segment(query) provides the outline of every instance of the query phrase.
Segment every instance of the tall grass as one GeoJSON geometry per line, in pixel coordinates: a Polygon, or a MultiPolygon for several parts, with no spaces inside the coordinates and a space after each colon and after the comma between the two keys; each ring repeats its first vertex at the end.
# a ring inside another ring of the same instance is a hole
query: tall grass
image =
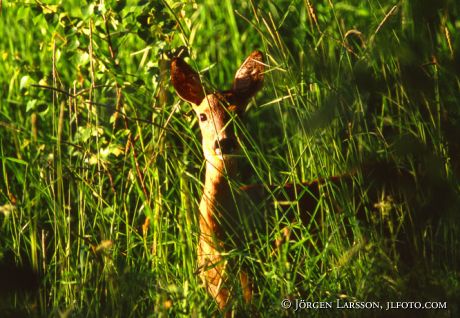
{"type": "Polygon", "coordinates": [[[452,317],[459,314],[459,148],[459,7],[455,1],[230,1],[162,1],[108,1],[2,2],[0,53],[0,144],[1,166],[0,197],[0,262],[11,261],[39,273],[40,287],[36,293],[5,292],[0,303],[0,311],[17,316],[125,317],[208,316],[219,312],[201,285],[196,268],[197,205],[201,192],[204,168],[197,125],[190,106],[177,99],[169,83],[167,55],[183,46],[189,50],[190,62],[214,88],[227,88],[239,63],[255,48],[265,51],[268,65],[264,89],[249,106],[244,125],[237,130],[242,142],[241,183],[282,184],[351,173],[354,184],[327,188],[328,195],[317,206],[327,226],[291,224],[299,237],[275,252],[269,243],[278,232],[260,233],[256,252],[232,251],[253,271],[260,292],[250,307],[237,304],[249,313],[256,311],[264,316],[323,315],[380,316],[381,311],[287,311],[279,305],[284,298],[312,301],[358,300],[371,301],[444,301],[449,305],[446,311],[418,311],[419,315],[452,317]],[[365,167],[377,169],[372,187],[366,181],[365,167]],[[363,225],[354,214],[364,206],[368,223],[363,225]],[[395,179],[402,172],[410,177],[409,189],[402,179],[395,179]],[[393,178],[392,188],[379,182],[393,178]],[[342,214],[331,213],[339,205],[342,214]]]}

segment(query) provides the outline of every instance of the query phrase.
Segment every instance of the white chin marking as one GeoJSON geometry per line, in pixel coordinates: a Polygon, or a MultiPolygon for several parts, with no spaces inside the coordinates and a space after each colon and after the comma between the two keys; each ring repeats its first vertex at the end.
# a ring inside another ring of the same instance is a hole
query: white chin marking
{"type": "Polygon", "coordinates": [[[220,148],[217,148],[215,151],[215,155],[219,160],[223,160],[225,159],[225,155],[223,155],[220,148]]]}
{"type": "Polygon", "coordinates": [[[228,155],[224,155],[219,151],[214,152],[216,153],[205,153],[205,158],[208,158],[208,162],[210,160],[220,159],[219,160],[223,161],[228,158],[228,155]]]}

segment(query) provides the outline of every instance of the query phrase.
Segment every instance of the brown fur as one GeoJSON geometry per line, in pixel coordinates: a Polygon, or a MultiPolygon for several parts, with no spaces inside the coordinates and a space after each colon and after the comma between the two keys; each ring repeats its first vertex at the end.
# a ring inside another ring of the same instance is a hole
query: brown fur
{"type": "MultiPolygon", "coordinates": [[[[264,74],[263,54],[255,50],[243,63],[236,73],[232,89],[224,92],[206,95],[198,74],[180,58],[173,59],[171,65],[171,76],[172,82],[179,96],[192,104],[199,120],[202,137],[202,146],[206,164],[205,184],[199,207],[200,214],[199,221],[200,233],[198,247],[198,264],[201,276],[209,293],[215,300],[222,311],[230,312],[231,294],[227,273],[229,269],[228,258],[222,256],[247,238],[245,231],[250,231],[240,222],[245,222],[255,226],[259,222],[268,222],[261,211],[266,207],[273,209],[273,201],[277,201],[280,208],[287,213],[297,210],[290,208],[284,209],[284,205],[291,208],[293,199],[301,212],[300,221],[307,225],[311,220],[311,212],[315,210],[321,191],[321,187],[325,182],[321,180],[295,185],[289,184],[281,188],[270,186],[256,185],[243,187],[237,192],[228,182],[236,178],[237,166],[237,159],[235,155],[238,149],[238,143],[232,125],[234,118],[244,113],[249,100],[262,86],[264,74]],[[250,205],[244,205],[245,201],[250,201],[250,205]]],[[[241,270],[239,274],[244,301],[249,302],[252,297],[252,284],[250,276],[241,270]]],[[[279,246],[289,238],[290,233],[287,229],[282,229],[284,236],[274,243],[279,246]]],[[[285,216],[289,219],[295,220],[295,216],[285,216]]]]}
{"type": "MultiPolygon", "coordinates": [[[[264,73],[263,54],[259,51],[254,51],[243,63],[236,73],[232,89],[223,93],[205,94],[198,74],[180,58],[173,59],[171,65],[171,76],[172,82],[179,96],[193,105],[199,119],[202,136],[202,145],[206,163],[206,172],[204,189],[199,207],[200,213],[199,223],[200,227],[200,235],[198,247],[198,264],[204,282],[209,293],[216,301],[220,309],[225,311],[228,306],[230,295],[229,289],[226,283],[226,260],[221,256],[225,249],[225,232],[222,224],[235,221],[235,204],[228,180],[235,178],[236,166],[236,159],[233,155],[238,145],[231,126],[232,117],[244,112],[249,99],[262,87],[264,73]]],[[[241,273],[240,277],[244,290],[244,297],[248,302],[251,297],[250,282],[246,273],[241,273]]]]}

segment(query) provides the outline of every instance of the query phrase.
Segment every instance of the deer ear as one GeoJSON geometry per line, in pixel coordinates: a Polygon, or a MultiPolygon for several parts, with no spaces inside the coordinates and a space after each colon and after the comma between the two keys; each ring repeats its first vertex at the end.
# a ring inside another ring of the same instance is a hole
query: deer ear
{"type": "Polygon", "coordinates": [[[187,101],[196,105],[200,105],[205,96],[203,88],[200,79],[199,74],[195,71],[181,58],[174,58],[171,63],[171,80],[174,87],[178,95],[183,99],[187,101]]]}
{"type": "Polygon", "coordinates": [[[239,98],[246,100],[250,99],[253,96],[260,90],[263,84],[264,74],[264,63],[263,65],[264,56],[262,52],[257,50],[252,52],[242,64],[236,73],[233,85],[233,92],[236,93],[239,98]]]}

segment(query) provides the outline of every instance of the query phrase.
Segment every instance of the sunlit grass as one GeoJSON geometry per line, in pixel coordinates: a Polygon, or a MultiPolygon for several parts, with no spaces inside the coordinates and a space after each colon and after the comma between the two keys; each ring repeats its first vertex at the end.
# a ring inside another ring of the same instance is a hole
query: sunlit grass
{"type": "Polygon", "coordinates": [[[196,249],[198,234],[197,214],[204,170],[198,127],[190,107],[176,97],[169,83],[167,53],[181,46],[189,47],[190,62],[213,88],[229,89],[235,69],[254,48],[266,53],[267,72],[264,89],[252,101],[238,133],[242,142],[240,183],[281,185],[340,175],[350,176],[352,183],[328,185],[316,211],[323,216],[324,224],[288,224],[297,238],[275,250],[272,243],[280,233],[269,229],[256,235],[257,240],[230,254],[252,271],[259,290],[251,307],[238,300],[237,307],[271,317],[294,314],[280,307],[282,298],[301,298],[308,301],[363,300],[448,301],[450,315],[458,313],[458,242],[459,113],[458,44],[458,5],[451,1],[439,4],[409,1],[399,4],[382,1],[359,2],[263,1],[184,2],[158,1],[138,6],[113,2],[86,4],[67,2],[60,5],[2,2],[0,51],[0,257],[12,254],[15,263],[29,267],[40,276],[40,290],[24,297],[19,293],[4,294],[0,310],[28,316],[126,317],[207,316],[218,313],[216,305],[206,293],[197,274],[196,249]],[[370,185],[365,174],[372,167],[380,169],[370,185]],[[378,184],[387,176],[401,186],[395,191],[393,185],[378,184]],[[402,171],[407,178],[395,179],[396,171],[402,171]],[[356,216],[363,211],[367,222],[356,216]]]}

